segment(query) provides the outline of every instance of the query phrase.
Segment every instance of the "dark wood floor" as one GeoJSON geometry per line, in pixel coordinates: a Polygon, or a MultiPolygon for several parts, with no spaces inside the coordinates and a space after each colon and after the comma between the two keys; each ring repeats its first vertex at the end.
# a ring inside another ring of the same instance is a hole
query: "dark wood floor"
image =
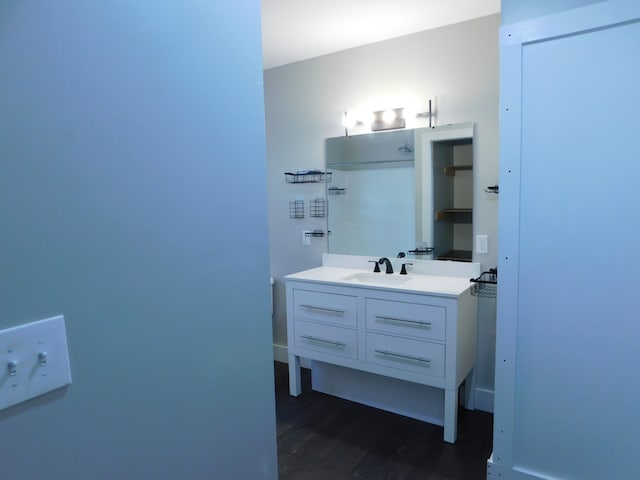
{"type": "Polygon", "coordinates": [[[350,479],[383,480],[473,480],[486,478],[486,462],[492,450],[492,415],[484,412],[460,409],[458,437],[456,444],[452,445],[442,441],[443,431],[440,427],[312,391],[310,385],[310,371],[302,369],[303,394],[296,398],[290,396],[288,390],[288,372],[286,364],[275,362],[278,461],[280,480],[327,480],[350,479]]]}

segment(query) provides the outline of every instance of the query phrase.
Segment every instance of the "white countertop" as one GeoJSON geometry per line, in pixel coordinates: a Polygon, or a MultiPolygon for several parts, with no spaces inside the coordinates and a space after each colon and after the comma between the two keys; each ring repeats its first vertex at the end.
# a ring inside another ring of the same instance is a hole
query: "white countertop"
{"type": "Polygon", "coordinates": [[[470,278],[410,273],[406,275],[400,275],[399,273],[387,274],[383,272],[373,274],[370,270],[322,266],[284,276],[286,280],[293,280],[364,288],[373,288],[390,291],[414,293],[424,293],[452,297],[457,297],[471,287],[470,278]],[[388,280],[388,284],[383,283],[388,280]]]}

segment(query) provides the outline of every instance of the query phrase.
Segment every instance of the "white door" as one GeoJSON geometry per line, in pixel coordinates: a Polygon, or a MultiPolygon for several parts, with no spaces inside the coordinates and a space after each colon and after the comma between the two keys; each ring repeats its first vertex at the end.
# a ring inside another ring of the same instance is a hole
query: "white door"
{"type": "Polygon", "coordinates": [[[499,243],[499,284],[497,333],[494,449],[487,478],[516,479],[634,479],[640,476],[637,457],[640,428],[638,372],[640,361],[640,151],[638,111],[640,107],[640,3],[613,0],[501,28],[501,133],[499,243]]]}

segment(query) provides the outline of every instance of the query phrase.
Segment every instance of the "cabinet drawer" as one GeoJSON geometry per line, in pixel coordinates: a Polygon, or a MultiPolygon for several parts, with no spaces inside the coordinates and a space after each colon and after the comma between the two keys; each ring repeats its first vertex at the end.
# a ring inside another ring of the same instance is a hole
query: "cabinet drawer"
{"type": "Polygon", "coordinates": [[[306,349],[313,350],[354,359],[357,358],[357,334],[355,330],[348,329],[329,325],[319,324],[300,320],[296,320],[294,325],[295,335],[295,346],[306,349]]]}
{"type": "Polygon", "coordinates": [[[366,321],[368,329],[389,333],[441,341],[445,341],[446,335],[446,308],[442,306],[390,301],[366,298],[366,321]]]}
{"type": "Polygon", "coordinates": [[[305,319],[325,322],[343,326],[356,327],[356,314],[357,304],[356,297],[352,296],[320,292],[298,289],[293,289],[293,309],[294,317],[305,319]]]}
{"type": "Polygon", "coordinates": [[[444,377],[445,369],[445,345],[424,341],[389,336],[371,333],[367,333],[366,340],[366,359],[371,363],[385,366],[438,377],[444,377]]]}

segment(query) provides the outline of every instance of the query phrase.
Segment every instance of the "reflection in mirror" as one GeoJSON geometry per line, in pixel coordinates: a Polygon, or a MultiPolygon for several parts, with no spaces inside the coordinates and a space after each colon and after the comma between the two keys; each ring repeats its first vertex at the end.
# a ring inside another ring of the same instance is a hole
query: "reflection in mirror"
{"type": "Polygon", "coordinates": [[[473,123],[440,127],[386,132],[330,138],[326,140],[326,166],[332,180],[327,186],[328,204],[329,253],[358,255],[387,256],[415,252],[415,258],[466,261],[471,261],[473,232],[472,218],[473,196],[473,123]]]}
{"type": "Polygon", "coordinates": [[[413,129],[368,134],[330,138],[326,139],[326,170],[331,173],[331,183],[327,184],[328,204],[329,253],[380,256],[392,256],[415,248],[415,197],[414,136],[413,129]]]}
{"type": "Polygon", "coordinates": [[[416,179],[416,242],[434,247],[434,258],[440,260],[472,261],[473,222],[473,163],[474,159],[473,140],[473,123],[441,127],[437,129],[416,131],[416,179]]]}

